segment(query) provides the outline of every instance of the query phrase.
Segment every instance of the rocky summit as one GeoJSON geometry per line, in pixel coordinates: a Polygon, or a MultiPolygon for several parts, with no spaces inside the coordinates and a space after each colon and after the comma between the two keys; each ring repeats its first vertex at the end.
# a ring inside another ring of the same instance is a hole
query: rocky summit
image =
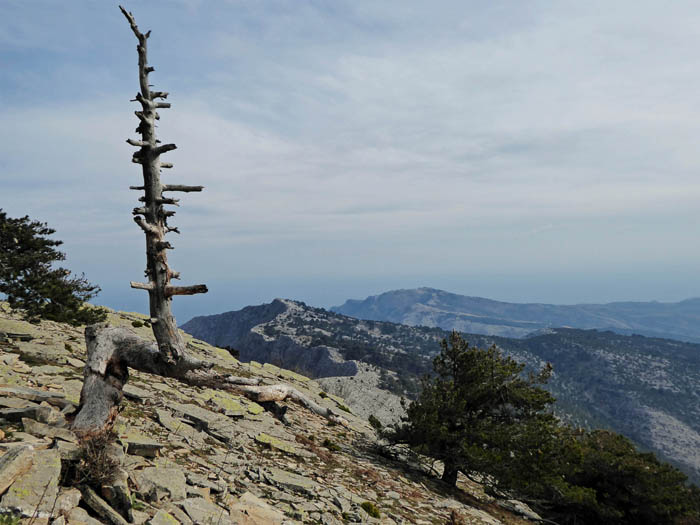
{"type": "MultiPolygon", "coordinates": [[[[434,465],[416,459],[409,463],[384,454],[365,418],[347,411],[344,399],[325,393],[320,383],[299,374],[262,362],[241,363],[228,352],[185,334],[188,347],[194,356],[213,362],[218,371],[262,380],[262,384],[287,383],[318,404],[343,412],[346,424],[335,424],[292,402],[259,405],[242,396],[202,386],[192,386],[173,379],[136,372],[131,372],[114,426],[114,436],[101,448],[89,448],[69,429],[79,401],[86,355],[82,329],[48,321],[29,325],[3,305],[0,311],[0,523],[75,525],[104,523],[167,524],[267,524],[414,523],[525,524],[538,517],[520,502],[495,499],[485,494],[481,487],[463,478],[457,489],[450,489],[437,480],[434,465]],[[125,473],[99,484],[89,482],[112,471],[125,473]]],[[[109,323],[130,328],[140,337],[153,339],[145,315],[110,311],[109,323]]]]}

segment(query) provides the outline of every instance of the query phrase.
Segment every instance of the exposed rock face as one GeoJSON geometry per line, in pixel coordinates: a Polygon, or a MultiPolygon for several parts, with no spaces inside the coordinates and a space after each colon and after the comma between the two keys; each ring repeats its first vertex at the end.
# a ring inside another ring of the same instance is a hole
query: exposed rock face
{"type": "Polygon", "coordinates": [[[399,421],[405,411],[401,404],[400,397],[384,389],[379,388],[380,380],[379,374],[373,366],[369,371],[362,370],[353,376],[319,378],[318,382],[327,392],[343,398],[355,413],[364,418],[375,417],[385,426],[399,421]]]}
{"type": "MultiPolygon", "coordinates": [[[[106,449],[119,466],[109,465],[119,475],[100,488],[80,484],[80,489],[64,486],[72,481],[61,477],[61,465],[66,473],[71,472],[82,452],[60,418],[46,418],[42,423],[28,417],[41,417],[41,411],[28,412],[22,419],[0,417],[0,514],[12,510],[34,518],[33,525],[97,525],[104,523],[151,525],[199,524],[289,525],[307,523],[334,525],[350,522],[398,524],[446,522],[455,509],[475,523],[495,523],[492,515],[440,494],[441,485],[416,467],[390,466],[372,453],[370,447],[374,434],[367,422],[356,414],[344,413],[348,426],[333,425],[297,403],[283,402],[265,408],[237,394],[184,384],[172,379],[133,371],[115,428],[118,440],[106,449]],[[360,505],[369,501],[380,510],[381,519],[370,518],[360,505]]],[[[76,409],[71,400],[80,390],[82,371],[75,363],[86,356],[79,329],[49,322],[36,326],[16,321],[9,312],[0,313],[0,332],[10,323],[14,333],[33,333],[33,339],[0,342],[0,362],[12,364],[0,367],[0,407],[39,402],[70,416],[76,409]]],[[[320,405],[335,409],[348,401],[326,394],[315,380],[270,364],[242,364],[228,353],[184,334],[195,357],[212,361],[224,373],[250,376],[267,385],[284,381],[320,405]]],[[[133,314],[110,314],[112,325],[128,325],[141,318],[133,314]]]]}
{"type": "Polygon", "coordinates": [[[294,322],[305,317],[305,309],[294,301],[277,299],[271,303],[255,307],[247,307],[239,311],[204,317],[198,317],[183,325],[184,330],[201,339],[218,346],[231,346],[238,350],[242,361],[257,361],[271,364],[297,371],[310,377],[351,376],[357,373],[358,365],[352,361],[346,361],[336,349],[325,345],[309,346],[306,339],[297,337],[292,325],[285,331],[272,337],[266,334],[265,327],[268,323],[294,322]]]}

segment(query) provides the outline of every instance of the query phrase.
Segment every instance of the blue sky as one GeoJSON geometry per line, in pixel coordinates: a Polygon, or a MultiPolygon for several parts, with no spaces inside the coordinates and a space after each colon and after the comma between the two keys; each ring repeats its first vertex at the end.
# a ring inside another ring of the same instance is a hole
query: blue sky
{"type": "MultiPolygon", "coordinates": [[[[165,175],[168,182],[205,185],[203,194],[184,194],[174,222],[181,230],[169,260],[187,284],[208,283],[210,294],[174,300],[178,320],[289,296],[323,307],[395,288],[429,286],[502,300],[565,303],[623,300],[675,300],[700,295],[698,225],[700,220],[697,142],[700,137],[700,12],[693,2],[588,1],[533,2],[411,1],[183,1],[124,1],[143,30],[152,29],[149,52],[155,88],[171,92],[172,109],[161,112],[160,139],[179,145],[168,157],[176,166],[165,175]]],[[[143,236],[129,214],[139,195],[126,188],[139,182],[140,172],[124,139],[135,136],[136,41],[115,4],[103,1],[4,0],[0,28],[0,157],[1,207],[14,216],[26,214],[48,222],[65,242],[68,266],[104,288],[97,301],[114,307],[145,311],[146,294],[128,289],[128,281],[141,278],[145,262],[143,236]]]]}

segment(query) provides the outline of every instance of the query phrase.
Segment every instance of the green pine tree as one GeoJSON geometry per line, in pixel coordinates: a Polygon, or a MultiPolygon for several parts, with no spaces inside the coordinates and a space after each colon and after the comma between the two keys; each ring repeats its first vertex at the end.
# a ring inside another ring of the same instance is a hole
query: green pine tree
{"type": "Polygon", "coordinates": [[[445,466],[442,480],[454,486],[458,472],[488,474],[491,485],[535,492],[550,476],[550,452],[555,446],[554,437],[558,427],[557,420],[549,409],[554,400],[550,393],[538,386],[546,382],[551,372],[551,365],[546,365],[538,375],[523,375],[524,365],[504,356],[495,345],[487,350],[471,347],[457,332],[453,332],[448,339],[441,342],[441,352],[434,360],[434,375],[423,378],[422,391],[416,401],[410,404],[404,422],[396,427],[392,437],[394,441],[411,444],[417,450],[442,461],[445,466]]]}
{"type": "Polygon", "coordinates": [[[106,311],[86,305],[85,302],[96,296],[101,291],[99,287],[88,282],[83,275],[76,277],[63,267],[53,268],[53,262],[65,260],[65,255],[56,249],[63,241],[46,238],[56,232],[46,224],[32,220],[27,216],[19,218],[11,218],[0,208],[0,293],[4,294],[11,307],[22,311],[26,319],[33,321],[44,319],[70,323],[74,325],[94,323],[105,319],[106,311]]]}

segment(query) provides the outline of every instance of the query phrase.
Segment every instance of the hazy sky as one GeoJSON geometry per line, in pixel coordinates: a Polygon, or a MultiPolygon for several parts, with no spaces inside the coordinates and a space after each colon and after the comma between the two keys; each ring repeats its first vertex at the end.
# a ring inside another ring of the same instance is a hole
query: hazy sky
{"type": "MultiPolygon", "coordinates": [[[[174,299],[175,311],[181,323],[193,315],[229,310],[283,296],[326,306],[392,289],[428,286],[504,300],[566,303],[620,300],[675,300],[700,295],[700,158],[700,9],[691,1],[377,1],[147,1],[124,2],[143,30],[152,29],[149,54],[156,89],[169,91],[173,109],[161,111],[160,138],[179,146],[165,158],[176,166],[164,174],[165,182],[205,185],[203,194],[184,194],[174,221],[183,235],[172,235],[171,265],[183,275],[182,284],[207,283],[208,295],[174,299]]],[[[74,1],[3,0],[0,21],[0,206],[12,216],[27,215],[48,222],[65,242],[68,266],[104,287],[98,302],[119,308],[145,310],[146,293],[128,289],[128,281],[142,279],[145,260],[143,235],[130,216],[139,194],[127,188],[140,182],[140,167],[130,162],[133,149],[124,140],[135,136],[136,40],[116,5],[104,0],[74,1]]]]}

